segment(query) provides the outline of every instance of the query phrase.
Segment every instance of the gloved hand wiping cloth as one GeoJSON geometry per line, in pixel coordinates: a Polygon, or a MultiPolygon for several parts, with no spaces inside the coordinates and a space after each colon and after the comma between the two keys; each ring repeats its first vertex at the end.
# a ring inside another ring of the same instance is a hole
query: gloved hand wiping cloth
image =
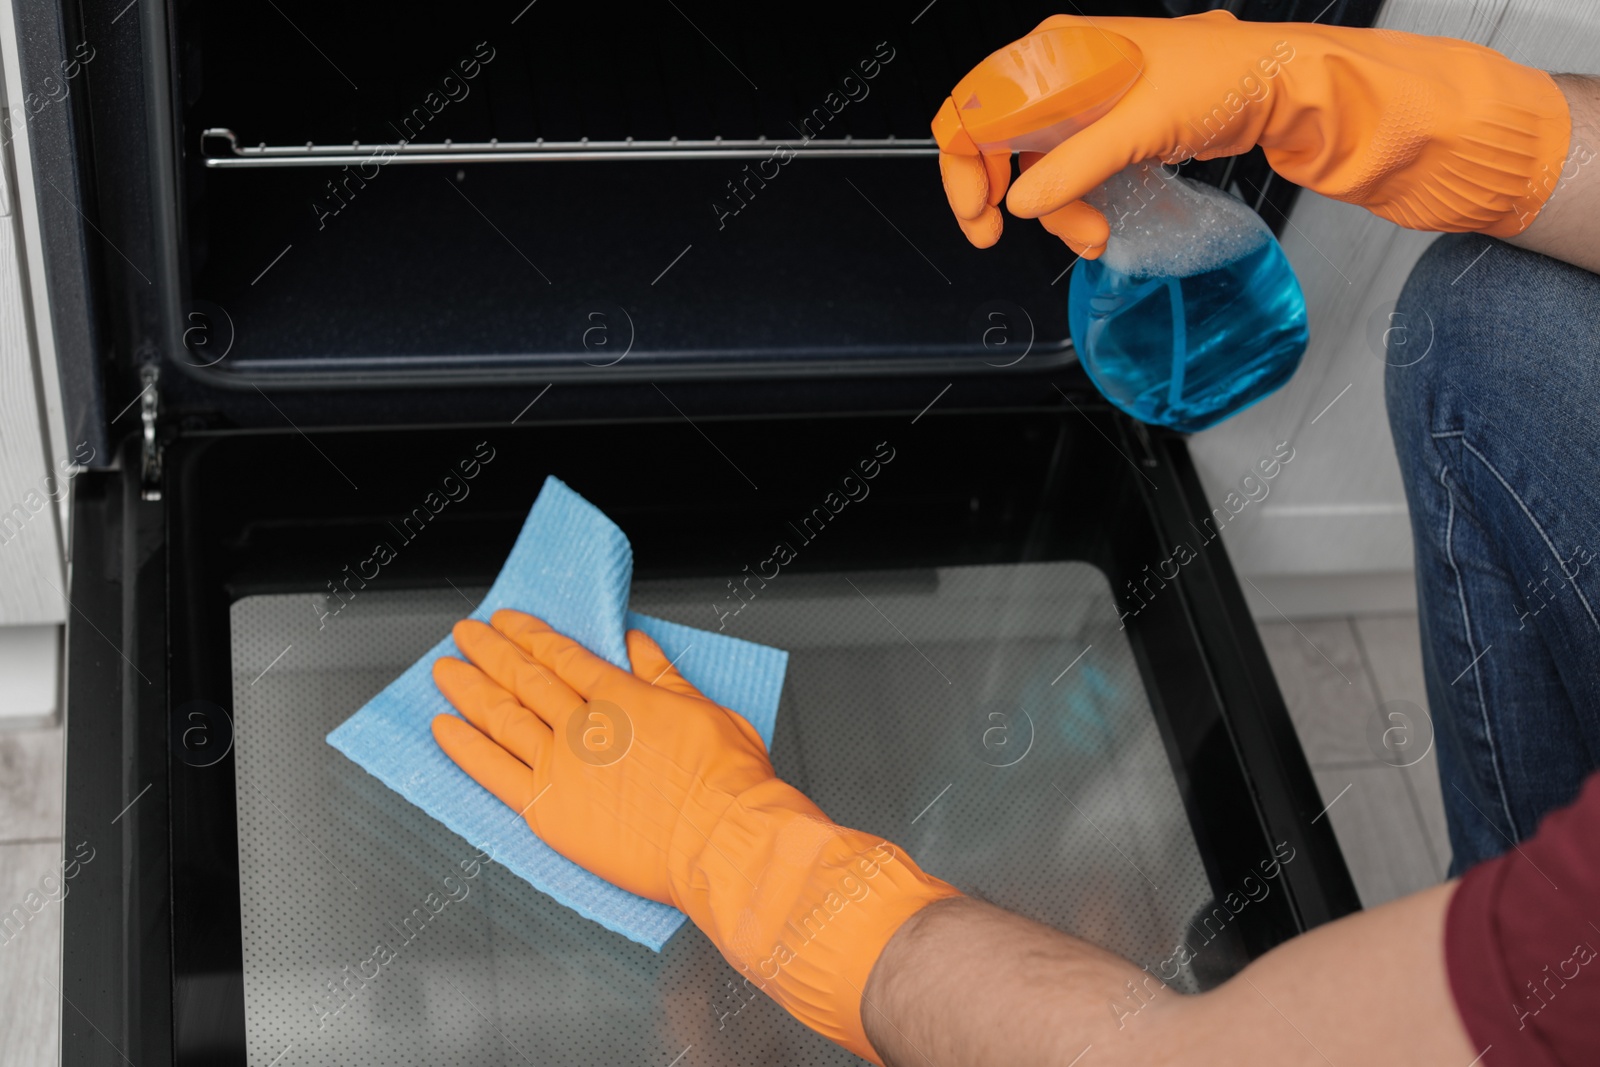
{"type": "Polygon", "coordinates": [[[502,609],[488,625],[470,619],[455,626],[454,639],[469,661],[445,657],[434,663],[434,681],[465,719],[443,714],[433,720],[434,735],[449,757],[525,819],[534,833],[564,856],[625,889],[683,910],[742,974],[812,1028],[868,1059],[878,1059],[862,1028],[862,993],[873,965],[890,937],[917,909],[958,893],[882,838],[839,826],[798,790],[776,778],[761,738],[741,716],[710,701],[676,671],[654,640],[636,629],[626,635],[631,673],[601,659],[531,615],[502,609]]]}

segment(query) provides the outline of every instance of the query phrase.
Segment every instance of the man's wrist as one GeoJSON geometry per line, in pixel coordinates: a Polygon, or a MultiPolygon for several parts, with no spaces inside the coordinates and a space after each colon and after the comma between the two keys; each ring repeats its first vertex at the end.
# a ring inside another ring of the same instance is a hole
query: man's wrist
{"type": "Polygon", "coordinates": [[[1551,77],[1567,103],[1570,117],[1569,145],[1565,159],[1556,172],[1547,171],[1542,180],[1549,186],[1548,195],[1537,210],[1528,214],[1521,231],[1507,239],[1515,245],[1600,273],[1600,242],[1597,238],[1595,220],[1600,217],[1600,164],[1596,164],[1600,148],[1600,77],[1556,73],[1551,77]]]}
{"type": "Polygon", "coordinates": [[[694,861],[672,877],[674,899],[744,978],[765,992],[806,1025],[865,1058],[877,1059],[863,1027],[863,990],[882,951],[906,920],[928,905],[959,891],[922,871],[906,852],[880,837],[836,825],[798,791],[775,778],[737,796],[704,841],[694,861]]]}

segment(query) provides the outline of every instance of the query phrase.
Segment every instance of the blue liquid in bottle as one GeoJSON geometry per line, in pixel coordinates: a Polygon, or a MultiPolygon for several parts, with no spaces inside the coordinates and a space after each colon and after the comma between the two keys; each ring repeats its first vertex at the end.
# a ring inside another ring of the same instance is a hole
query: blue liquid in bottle
{"type": "MultiPolygon", "coordinates": [[[[1233,220],[1233,247],[1243,249],[1233,260],[1184,276],[1127,274],[1101,259],[1076,262],[1069,298],[1069,328],[1080,359],[1095,386],[1113,404],[1138,420],[1192,433],[1216,424],[1281,387],[1297,369],[1309,337],[1303,293],[1279,244],[1251,212],[1248,220],[1259,229],[1259,242],[1233,220]]],[[[1223,215],[1249,211],[1238,201],[1220,205],[1221,193],[1205,190],[1202,221],[1219,224],[1223,215]]]]}

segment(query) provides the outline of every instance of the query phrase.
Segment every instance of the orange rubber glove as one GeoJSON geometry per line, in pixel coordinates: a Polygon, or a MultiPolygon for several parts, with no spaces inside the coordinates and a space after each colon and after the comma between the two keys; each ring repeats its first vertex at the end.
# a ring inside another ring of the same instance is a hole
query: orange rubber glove
{"type": "Polygon", "coordinates": [[[443,714],[433,721],[434,738],[462,769],[526,819],[533,831],[556,851],[616,885],[683,910],[737,969],[807,1025],[872,1062],[881,1062],[864,1034],[861,994],[881,950],[904,921],[928,903],[959,894],[881,838],[838,826],[798,790],[775,778],[764,744],[746,719],[711,702],[679,674],[652,639],[636,629],[626,634],[633,674],[617,668],[530,615],[502,609],[489,625],[469,620],[457,624],[452,634],[471,664],[447,657],[435,662],[433,679],[467,721],[443,714]]]}
{"type": "Polygon", "coordinates": [[[1013,215],[1037,219],[1086,257],[1098,256],[1109,234],[1107,221],[1080,198],[1129,165],[1152,158],[1168,163],[1241,154],[1259,143],[1273,169],[1288,181],[1361,207],[1408,229],[1512,236],[1525,230],[1553,191],[1570,143],[1571,121],[1566,99],[1549,75],[1467,41],[1389,31],[1295,23],[1246,23],[1218,10],[1178,19],[1053,16],[1022,40],[988,58],[959,83],[933,122],[946,192],[965,233],[977,247],[987,247],[1000,237],[999,203],[1010,175],[1008,147],[984,129],[1005,131],[1013,147],[1034,148],[1016,129],[1020,96],[1050,81],[1034,77],[1041,64],[1066,69],[1059,46],[1035,36],[1049,30],[1069,30],[1094,61],[1077,67],[1115,87],[1118,64],[1143,70],[1126,93],[1100,119],[1051,149],[1017,180],[1006,200],[1013,215]]]}

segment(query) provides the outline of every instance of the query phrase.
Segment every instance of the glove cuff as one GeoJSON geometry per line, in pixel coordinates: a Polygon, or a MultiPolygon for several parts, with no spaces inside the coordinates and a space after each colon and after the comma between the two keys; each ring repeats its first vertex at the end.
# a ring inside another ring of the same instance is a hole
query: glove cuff
{"type": "Polygon", "coordinates": [[[1489,48],[1463,41],[1390,31],[1285,25],[1282,29],[1299,54],[1283,67],[1285,86],[1259,139],[1273,168],[1292,181],[1339,200],[1364,206],[1379,216],[1407,228],[1439,232],[1480,232],[1505,238],[1526,230],[1557,187],[1571,138],[1571,115],[1564,95],[1548,73],[1515,62],[1489,48]]]}
{"type": "Polygon", "coordinates": [[[910,916],[932,902],[961,894],[956,889],[924,872],[900,849],[877,836],[839,827],[798,790],[773,778],[736,797],[697,849],[672,864],[671,885],[675,904],[699,926],[740,973],[806,1025],[871,1062],[882,1063],[865,1035],[863,993],[872,969],[891,937],[910,916]]]}
{"type": "MultiPolygon", "coordinates": [[[[1524,93],[1510,120],[1521,124],[1516,132],[1522,144],[1506,147],[1524,153],[1529,163],[1515,174],[1524,182],[1523,192],[1512,198],[1510,208],[1500,220],[1479,231],[1495,237],[1514,237],[1528,228],[1556,190],[1563,176],[1572,141],[1573,128],[1569,105],[1563,92],[1549,73],[1531,68],[1517,68],[1524,74],[1520,91],[1524,93]]],[[[1490,127],[1497,132],[1504,127],[1502,122],[1490,127]]]]}

